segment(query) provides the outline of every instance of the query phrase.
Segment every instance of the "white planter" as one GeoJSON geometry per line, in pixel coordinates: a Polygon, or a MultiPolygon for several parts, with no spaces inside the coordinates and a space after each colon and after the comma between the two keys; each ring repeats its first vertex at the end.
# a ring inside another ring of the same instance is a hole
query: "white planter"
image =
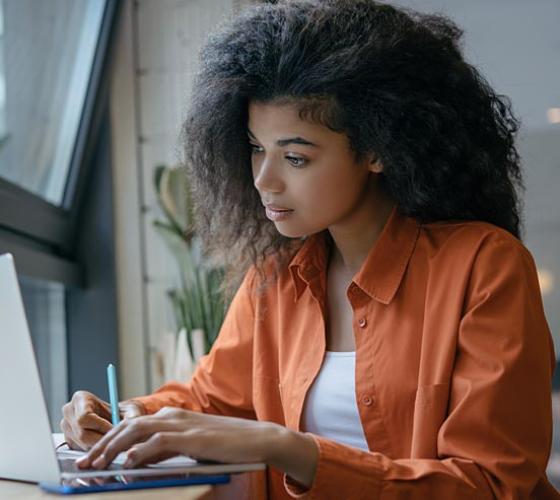
{"type": "Polygon", "coordinates": [[[185,382],[190,379],[194,371],[194,367],[187,339],[186,329],[182,328],[177,336],[175,355],[173,374],[172,379],[181,382],[185,382]]]}
{"type": "Polygon", "coordinates": [[[205,353],[205,346],[204,331],[201,329],[196,329],[191,332],[191,339],[193,351],[192,358],[187,339],[186,329],[182,328],[178,334],[167,330],[160,338],[158,345],[154,350],[153,354],[154,372],[154,389],[169,381],[187,382],[192,376],[200,359],[205,353]]]}
{"type": "Polygon", "coordinates": [[[193,355],[196,365],[200,359],[204,354],[205,348],[204,331],[201,329],[194,329],[191,333],[191,339],[193,351],[193,355]]]}

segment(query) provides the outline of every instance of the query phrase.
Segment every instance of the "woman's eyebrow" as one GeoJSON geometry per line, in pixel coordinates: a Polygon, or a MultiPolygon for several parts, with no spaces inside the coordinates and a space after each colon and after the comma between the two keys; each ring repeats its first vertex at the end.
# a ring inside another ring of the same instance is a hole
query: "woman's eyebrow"
{"type": "MultiPolygon", "coordinates": [[[[292,137],[290,138],[280,139],[276,142],[278,146],[285,146],[289,144],[297,144],[315,147],[319,147],[318,145],[311,142],[301,137],[292,137]]],[[[257,140],[253,133],[247,128],[247,132],[250,138],[256,141],[257,140]]]]}

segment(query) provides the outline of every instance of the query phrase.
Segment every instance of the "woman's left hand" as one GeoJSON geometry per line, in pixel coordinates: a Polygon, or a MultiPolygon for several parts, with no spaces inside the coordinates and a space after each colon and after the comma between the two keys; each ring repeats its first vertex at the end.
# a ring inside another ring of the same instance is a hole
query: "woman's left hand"
{"type": "Polygon", "coordinates": [[[134,467],[141,464],[157,462],[178,455],[185,455],[195,459],[234,463],[266,462],[275,441],[286,429],[276,423],[213,415],[173,408],[164,408],[155,414],[122,421],[95,444],[87,454],[76,462],[80,468],[94,467],[100,469],[109,465],[120,452],[128,451],[125,467],[134,467]]]}

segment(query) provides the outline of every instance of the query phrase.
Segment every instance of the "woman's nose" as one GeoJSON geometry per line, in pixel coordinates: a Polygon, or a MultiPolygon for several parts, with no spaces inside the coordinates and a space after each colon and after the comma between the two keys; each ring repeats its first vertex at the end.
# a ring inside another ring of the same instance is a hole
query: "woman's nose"
{"type": "Polygon", "coordinates": [[[264,160],[253,167],[254,179],[254,185],[259,192],[272,192],[277,193],[283,191],[284,187],[284,182],[278,174],[278,168],[273,161],[264,160]]]}

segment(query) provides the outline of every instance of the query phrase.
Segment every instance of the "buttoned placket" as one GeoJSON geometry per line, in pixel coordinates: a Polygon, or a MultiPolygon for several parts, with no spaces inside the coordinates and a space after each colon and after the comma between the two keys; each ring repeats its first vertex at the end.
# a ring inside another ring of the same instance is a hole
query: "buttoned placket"
{"type": "Polygon", "coordinates": [[[372,344],[372,337],[375,333],[370,320],[372,308],[376,305],[374,300],[353,281],[348,288],[347,295],[353,311],[353,326],[356,348],[356,372],[355,387],[356,401],[364,433],[370,449],[380,449],[379,444],[388,443],[384,427],[380,425],[381,419],[378,409],[374,382],[368,378],[373,372],[374,362],[372,344]]]}
{"type": "Polygon", "coordinates": [[[321,319],[321,323],[318,327],[317,338],[321,339],[321,343],[317,345],[309,338],[314,347],[307,351],[307,362],[303,363],[301,368],[302,372],[298,377],[297,392],[293,393],[292,408],[292,418],[289,419],[288,426],[293,426],[297,430],[301,430],[301,418],[307,393],[312,382],[317,375],[321,367],[326,347],[325,338],[326,325],[325,320],[325,302],[326,294],[325,287],[326,283],[321,278],[320,270],[311,264],[302,268],[299,273],[302,279],[306,281],[308,291],[313,298],[313,306],[320,308],[321,319]]]}
{"type": "MultiPolygon", "coordinates": [[[[388,432],[382,400],[375,389],[381,381],[375,380],[377,361],[373,355],[388,355],[379,353],[374,346],[379,346],[375,325],[383,323],[376,319],[381,317],[397,292],[406,269],[406,265],[414,249],[420,228],[416,220],[402,216],[394,208],[378,240],[369,253],[361,269],[354,277],[348,293],[353,312],[352,326],[356,344],[356,370],[355,389],[356,401],[365,436],[370,449],[385,453],[390,456],[394,455],[392,436],[388,432]],[[388,264],[379,267],[379,261],[388,264]]],[[[298,369],[301,378],[294,382],[294,386],[287,423],[298,428],[306,393],[321,367],[326,340],[324,334],[324,305],[327,299],[310,301],[310,272],[304,269],[315,266],[320,278],[319,282],[325,285],[314,290],[314,297],[318,296],[318,290],[326,289],[326,272],[328,259],[325,233],[318,233],[309,237],[290,265],[294,289],[294,302],[305,298],[306,304],[301,307],[321,307],[323,324],[307,325],[314,338],[305,337],[311,343],[297,347],[309,353],[300,357],[300,363],[305,366],[298,369]],[[309,375],[303,383],[302,371],[309,375]],[[319,341],[323,343],[322,349],[318,347],[319,341]]]]}

